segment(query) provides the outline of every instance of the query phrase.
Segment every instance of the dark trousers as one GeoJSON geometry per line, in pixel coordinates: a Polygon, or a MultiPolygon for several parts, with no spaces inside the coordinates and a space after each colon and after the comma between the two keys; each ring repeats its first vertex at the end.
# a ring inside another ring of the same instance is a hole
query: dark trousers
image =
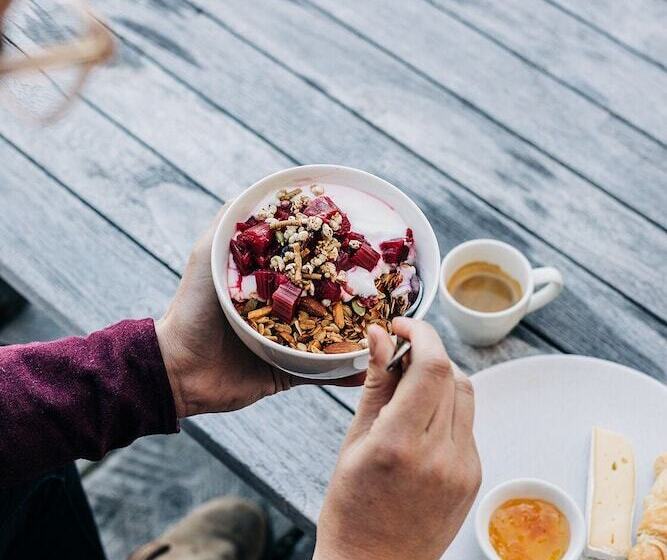
{"type": "Polygon", "coordinates": [[[91,510],[82,487],[78,471],[73,463],[65,467],[52,471],[36,479],[8,489],[0,488],[0,560],[60,559],[73,560],[103,560],[105,557],[91,510]]]}

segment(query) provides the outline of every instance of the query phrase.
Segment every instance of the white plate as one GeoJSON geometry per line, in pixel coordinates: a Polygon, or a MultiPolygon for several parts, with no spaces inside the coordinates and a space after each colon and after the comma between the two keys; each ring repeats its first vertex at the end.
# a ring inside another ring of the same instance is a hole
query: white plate
{"type": "MultiPolygon", "coordinates": [[[[475,432],[483,468],[483,481],[478,499],[500,482],[517,477],[531,477],[542,478],[559,486],[571,495],[585,515],[585,504],[591,427],[598,425],[623,434],[631,440],[635,453],[637,482],[635,526],[641,514],[641,502],[653,483],[653,462],[660,453],[667,452],[667,387],[646,375],[624,366],[595,358],[553,355],[519,359],[494,366],[472,376],[476,394],[475,432]]],[[[474,515],[477,506],[476,502],[461,531],[443,558],[450,560],[480,560],[485,557],[477,544],[474,532],[474,515]]]]}

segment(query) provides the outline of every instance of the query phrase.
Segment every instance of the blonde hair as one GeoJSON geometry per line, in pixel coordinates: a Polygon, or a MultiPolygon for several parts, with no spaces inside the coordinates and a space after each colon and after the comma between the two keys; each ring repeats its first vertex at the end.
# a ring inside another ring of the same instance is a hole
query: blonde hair
{"type": "MultiPolygon", "coordinates": [[[[0,78],[3,74],[31,72],[74,66],[82,66],[82,71],[70,94],[70,100],[79,92],[89,73],[92,68],[110,59],[114,52],[114,42],[111,33],[82,0],[71,0],[71,3],[79,9],[85,21],[86,29],[82,36],[70,42],[45,48],[28,56],[14,57],[5,56],[0,48],[0,78]]],[[[3,21],[12,0],[0,0],[0,32],[1,34],[3,21]]],[[[51,120],[62,114],[68,103],[67,102],[57,111],[48,116],[45,120],[51,120]]]]}

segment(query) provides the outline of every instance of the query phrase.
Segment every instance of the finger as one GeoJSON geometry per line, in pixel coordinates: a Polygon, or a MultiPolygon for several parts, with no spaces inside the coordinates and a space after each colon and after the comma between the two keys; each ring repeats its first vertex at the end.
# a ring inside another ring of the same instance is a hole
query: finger
{"type": "Polygon", "coordinates": [[[208,226],[206,230],[197,241],[195,247],[195,251],[206,251],[210,252],[210,248],[212,243],[215,232],[223,216],[234,199],[231,199],[224,203],[208,226]]]}
{"type": "Polygon", "coordinates": [[[405,372],[397,389],[394,398],[388,407],[388,414],[392,415],[402,429],[406,428],[418,432],[425,432],[440,407],[449,421],[438,426],[447,432],[451,427],[451,419],[454,403],[454,382],[451,365],[441,340],[434,328],[426,322],[407,318],[396,318],[392,324],[395,334],[411,341],[410,365],[405,372]]]}
{"type": "Polygon", "coordinates": [[[445,401],[444,399],[442,405],[438,407],[426,431],[433,432],[438,437],[442,437],[442,433],[447,433],[452,436],[453,417],[456,404],[456,397],[457,379],[461,377],[466,380],[466,377],[460,370],[456,364],[450,360],[450,364],[452,369],[452,373],[454,378],[454,395],[452,404],[449,406],[445,405],[445,401]]]}
{"type": "Polygon", "coordinates": [[[473,432],[475,405],[474,391],[473,386],[469,378],[464,375],[458,368],[455,368],[454,379],[455,377],[455,393],[454,408],[452,420],[452,438],[457,443],[466,443],[474,440],[473,432]]]}
{"type": "Polygon", "coordinates": [[[368,431],[382,409],[392,398],[399,380],[398,376],[386,371],[386,366],[393,354],[395,345],[390,336],[381,328],[376,325],[371,325],[367,331],[370,357],[363,391],[350,432],[352,438],[368,431]]]}

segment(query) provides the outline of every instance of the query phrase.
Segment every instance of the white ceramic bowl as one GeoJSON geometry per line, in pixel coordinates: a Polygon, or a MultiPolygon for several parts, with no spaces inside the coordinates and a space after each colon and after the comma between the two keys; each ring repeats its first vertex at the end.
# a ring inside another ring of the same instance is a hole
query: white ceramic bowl
{"type": "Polygon", "coordinates": [[[384,180],[361,170],[333,165],[309,165],[286,169],[263,178],[238,196],[229,206],[215,233],[212,249],[212,274],[219,301],[226,316],[237,335],[249,348],[264,360],[288,372],[305,377],[321,379],[333,379],[352,375],[366,369],[368,362],[368,349],[344,354],[317,354],[299,351],[268,340],[251,328],[237,312],[233,305],[228,288],[228,268],[229,242],[235,231],[235,224],[246,220],[258,204],[269,194],[289,186],[308,186],[316,182],[339,184],[372,194],[393,207],[413,231],[417,255],[417,269],[424,286],[423,299],[414,314],[414,318],[423,318],[433,302],[438,289],[439,267],[439,249],[435,235],[426,217],[412,200],[397,188],[384,180]]]}
{"type": "Polygon", "coordinates": [[[518,498],[540,499],[553,503],[568,519],[570,531],[570,545],[562,560],[579,560],[585,545],[585,523],[582,513],[572,498],[560,488],[550,483],[537,479],[526,478],[510,480],[497,486],[488,493],[480,502],[476,512],[475,525],[476,534],[479,545],[489,560],[501,560],[490,542],[488,530],[490,518],[496,508],[508,500],[518,498]]]}

